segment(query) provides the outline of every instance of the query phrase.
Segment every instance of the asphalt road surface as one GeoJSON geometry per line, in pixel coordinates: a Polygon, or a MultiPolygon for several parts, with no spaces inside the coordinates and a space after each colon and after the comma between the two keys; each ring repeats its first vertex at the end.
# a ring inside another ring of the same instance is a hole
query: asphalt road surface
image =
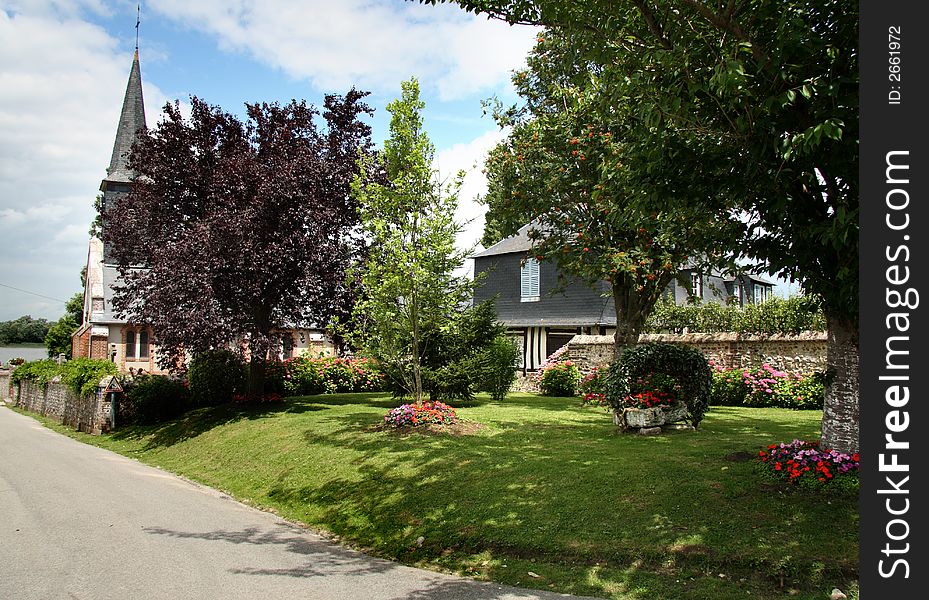
{"type": "Polygon", "coordinates": [[[262,511],[245,506],[223,494],[105,450],[83,444],[56,433],[0,404],[0,599],[206,599],[269,598],[345,600],[417,599],[518,600],[572,598],[564,595],[491,584],[407,567],[348,549],[262,511]]]}

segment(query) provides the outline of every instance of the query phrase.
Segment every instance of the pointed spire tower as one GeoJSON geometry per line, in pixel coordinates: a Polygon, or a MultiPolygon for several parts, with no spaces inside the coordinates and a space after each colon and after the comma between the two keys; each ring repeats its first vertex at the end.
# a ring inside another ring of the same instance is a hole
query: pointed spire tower
{"type": "MultiPolygon", "coordinates": [[[[113,149],[106,177],[102,180],[100,189],[103,193],[103,208],[104,216],[117,198],[128,193],[136,174],[129,169],[128,162],[129,153],[138,133],[146,128],[138,47],[136,46],[134,57],[124,98],[113,149]]],[[[107,246],[104,243],[104,263],[112,263],[107,246]]],[[[107,219],[103,218],[103,227],[107,227],[107,219]]]]}

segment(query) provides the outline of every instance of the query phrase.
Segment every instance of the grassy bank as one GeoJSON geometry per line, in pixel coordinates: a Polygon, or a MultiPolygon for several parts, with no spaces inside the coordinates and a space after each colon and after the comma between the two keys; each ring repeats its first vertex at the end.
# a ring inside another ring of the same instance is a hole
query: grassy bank
{"type": "Polygon", "coordinates": [[[195,411],[179,421],[159,426],[131,428],[97,438],[57,428],[86,442],[99,445],[223,490],[253,505],[270,508],[286,518],[325,530],[368,552],[409,563],[522,586],[617,598],[825,598],[834,586],[855,597],[858,547],[857,493],[799,492],[761,481],[749,458],[768,443],[818,437],[821,412],[713,407],[697,431],[646,437],[619,434],[604,410],[578,407],[578,401],[516,394],[497,404],[482,396],[474,405],[457,409],[461,417],[476,424],[468,435],[400,434],[377,427],[385,411],[396,403],[377,393],[290,398],[280,405],[253,407],[229,406],[195,411]]]}

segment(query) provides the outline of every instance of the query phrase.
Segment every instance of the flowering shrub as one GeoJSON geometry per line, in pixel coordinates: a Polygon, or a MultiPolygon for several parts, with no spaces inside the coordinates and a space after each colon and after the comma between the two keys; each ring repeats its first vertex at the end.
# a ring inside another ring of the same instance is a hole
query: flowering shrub
{"type": "Polygon", "coordinates": [[[770,444],[766,450],[758,451],[758,461],[764,472],[783,478],[792,483],[804,480],[815,480],[821,483],[825,483],[842,476],[857,476],[860,466],[858,453],[850,455],[831,450],[819,450],[819,441],[803,441],[795,438],[791,443],[770,444]]]}
{"type": "Polygon", "coordinates": [[[712,371],[703,353],[693,347],[662,343],[646,343],[625,349],[618,360],[614,361],[606,371],[604,388],[608,402],[616,410],[622,410],[635,402],[652,403],[656,400],[647,394],[636,399],[636,395],[645,392],[662,392],[671,397],[671,401],[680,400],[686,404],[690,423],[696,428],[706,411],[711,393],[713,380],[712,371]]]}
{"type": "Polygon", "coordinates": [[[435,425],[449,425],[457,422],[457,415],[451,407],[441,402],[426,402],[419,406],[412,404],[404,404],[389,411],[384,418],[385,425],[396,428],[411,427],[434,424],[435,425]]]}
{"type": "Polygon", "coordinates": [[[568,352],[568,346],[564,345],[551,354],[539,367],[537,371],[533,374],[532,378],[535,382],[540,383],[545,371],[552,366],[562,361],[562,357],[568,352]]]}
{"type": "Polygon", "coordinates": [[[591,372],[582,379],[579,388],[579,392],[583,397],[582,405],[593,405],[605,407],[609,407],[604,390],[604,378],[605,370],[598,368],[594,368],[591,372]]]}
{"type": "Polygon", "coordinates": [[[713,361],[709,361],[710,365],[714,367],[713,377],[712,400],[712,404],[726,406],[741,406],[745,405],[745,399],[748,393],[748,388],[744,383],[742,370],[726,369],[714,365],[713,361]]]}
{"type": "Polygon", "coordinates": [[[546,396],[571,397],[576,395],[581,378],[580,371],[571,360],[552,364],[543,371],[539,383],[542,394],[546,396]]]}
{"type": "Polygon", "coordinates": [[[773,400],[774,389],[780,381],[790,376],[786,373],[778,370],[765,363],[760,368],[753,371],[749,370],[743,371],[743,379],[744,383],[748,389],[745,400],[745,406],[755,407],[770,406],[774,403],[773,400]]]}
{"type": "Polygon", "coordinates": [[[756,369],[725,369],[710,360],[709,364],[713,369],[713,403],[719,405],[758,407],[777,407],[799,409],[821,409],[823,405],[826,375],[819,371],[806,376],[801,376],[780,371],[766,363],[756,369]]]}
{"type": "Polygon", "coordinates": [[[327,357],[313,358],[302,356],[285,361],[284,391],[288,395],[312,395],[328,393],[379,391],[384,387],[384,376],[374,361],[366,359],[327,357]]]}
{"type": "Polygon", "coordinates": [[[677,401],[682,389],[675,379],[664,373],[653,373],[637,377],[632,384],[630,393],[623,399],[623,406],[633,408],[649,408],[661,405],[670,405],[677,401]]]}

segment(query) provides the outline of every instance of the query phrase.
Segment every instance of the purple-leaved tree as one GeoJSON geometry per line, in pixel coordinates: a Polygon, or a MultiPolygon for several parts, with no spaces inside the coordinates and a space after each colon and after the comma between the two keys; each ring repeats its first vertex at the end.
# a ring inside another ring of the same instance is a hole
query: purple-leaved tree
{"type": "Polygon", "coordinates": [[[103,236],[125,282],[115,292],[114,307],[130,321],[151,324],[162,368],[178,368],[185,356],[214,348],[247,343],[250,360],[248,392],[251,398],[263,394],[266,355],[276,344],[279,329],[313,323],[321,325],[351,312],[352,297],[345,285],[345,269],[365,248],[358,231],[358,209],[348,190],[357,172],[358,154],[371,152],[370,127],[360,119],[373,111],[361,101],[368,94],[352,89],[346,96],[327,95],[321,115],[326,127],[316,126],[321,112],[303,102],[248,104],[246,121],[194,97],[190,119],[183,119],[177,103],[165,105],[163,120],[152,130],[142,132],[130,156],[130,166],[138,176],[130,193],[103,209],[103,236]]]}

